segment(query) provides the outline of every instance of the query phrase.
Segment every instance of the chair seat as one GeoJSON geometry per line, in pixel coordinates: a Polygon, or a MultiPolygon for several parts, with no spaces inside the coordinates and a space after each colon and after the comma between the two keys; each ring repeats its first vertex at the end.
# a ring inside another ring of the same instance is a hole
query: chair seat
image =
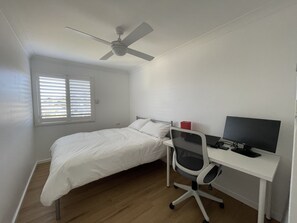
{"type": "Polygon", "coordinates": [[[214,166],[208,173],[203,180],[204,183],[209,184],[211,182],[217,177],[218,173],[218,171],[221,169],[217,166],[214,166]]]}
{"type": "MultiPolygon", "coordinates": [[[[202,168],[203,164],[203,160],[193,157],[183,157],[182,163],[181,163],[183,166],[192,170],[198,170],[202,168]]],[[[218,174],[219,168],[218,166],[214,166],[205,177],[203,180],[205,184],[206,183],[207,184],[211,182],[216,178],[218,174]]],[[[193,181],[196,181],[197,177],[188,173],[187,173],[176,166],[176,171],[185,177],[193,181]]]]}

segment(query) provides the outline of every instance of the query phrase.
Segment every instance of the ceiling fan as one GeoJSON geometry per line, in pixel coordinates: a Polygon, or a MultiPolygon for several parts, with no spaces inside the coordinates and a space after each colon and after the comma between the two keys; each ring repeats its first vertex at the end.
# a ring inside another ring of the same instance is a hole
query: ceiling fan
{"type": "Polygon", "coordinates": [[[111,46],[111,51],[110,51],[102,57],[99,59],[103,60],[107,60],[108,59],[115,54],[115,55],[119,56],[123,56],[127,53],[143,59],[146,60],[150,61],[154,59],[154,57],[136,50],[129,48],[128,46],[147,35],[148,34],[153,31],[152,27],[148,24],[144,22],[135,29],[127,36],[122,40],[120,35],[123,35],[124,31],[123,27],[120,26],[116,27],[116,32],[118,36],[118,39],[114,41],[110,42],[97,37],[79,30],[70,27],[66,27],[64,28],[75,32],[82,35],[90,38],[101,43],[111,46]]]}

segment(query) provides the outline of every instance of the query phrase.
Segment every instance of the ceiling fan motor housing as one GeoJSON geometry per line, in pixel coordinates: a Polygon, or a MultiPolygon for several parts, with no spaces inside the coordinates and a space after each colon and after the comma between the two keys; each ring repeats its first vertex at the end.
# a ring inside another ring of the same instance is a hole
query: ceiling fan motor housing
{"type": "Polygon", "coordinates": [[[120,41],[113,41],[111,47],[112,47],[112,51],[115,55],[119,56],[123,56],[125,55],[127,50],[127,46],[123,43],[120,41]]]}

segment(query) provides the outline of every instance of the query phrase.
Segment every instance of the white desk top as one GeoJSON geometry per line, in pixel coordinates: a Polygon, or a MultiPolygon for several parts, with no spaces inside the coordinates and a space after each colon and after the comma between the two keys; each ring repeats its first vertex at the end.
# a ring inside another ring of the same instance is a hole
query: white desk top
{"type": "MultiPolygon", "coordinates": [[[[260,153],[262,156],[254,158],[247,157],[237,153],[231,151],[231,149],[227,150],[216,149],[214,148],[208,147],[208,154],[210,161],[229,167],[259,178],[272,182],[277,168],[280,160],[280,157],[274,154],[266,153],[265,151],[257,150],[257,153],[260,153]]],[[[171,140],[164,141],[164,145],[171,147],[174,147],[171,140]]]]}

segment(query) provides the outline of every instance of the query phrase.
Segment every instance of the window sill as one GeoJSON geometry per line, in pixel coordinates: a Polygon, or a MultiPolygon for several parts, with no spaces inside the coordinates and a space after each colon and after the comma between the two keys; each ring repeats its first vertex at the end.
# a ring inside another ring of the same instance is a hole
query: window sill
{"type": "Polygon", "coordinates": [[[82,123],[80,124],[85,123],[89,123],[97,121],[94,119],[90,119],[88,120],[82,120],[66,121],[59,121],[49,122],[45,122],[39,123],[35,122],[35,127],[49,126],[62,125],[77,124],[82,123]]]}

